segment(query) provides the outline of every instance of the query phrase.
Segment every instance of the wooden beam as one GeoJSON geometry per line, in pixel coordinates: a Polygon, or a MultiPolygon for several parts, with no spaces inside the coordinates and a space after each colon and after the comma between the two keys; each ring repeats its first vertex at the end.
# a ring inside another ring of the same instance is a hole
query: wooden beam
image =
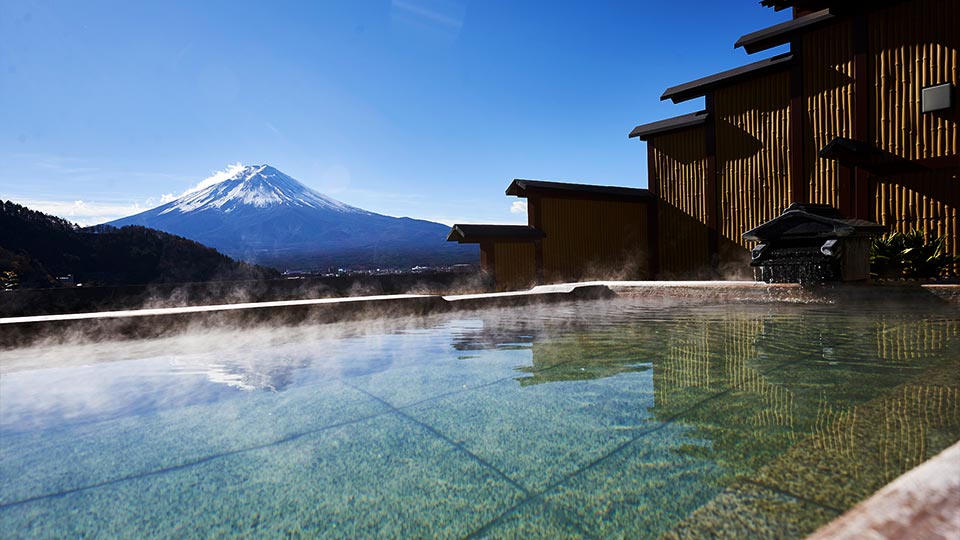
{"type": "Polygon", "coordinates": [[[660,256],[659,199],[660,193],[658,177],[656,174],[654,149],[652,141],[646,141],[647,148],[648,190],[653,194],[653,198],[647,206],[647,237],[648,279],[657,279],[660,272],[660,256]]]}
{"type": "Polygon", "coordinates": [[[960,155],[946,155],[915,160],[915,163],[930,169],[960,169],[960,155]]]}
{"type": "MultiPolygon", "coordinates": [[[[872,87],[869,77],[868,60],[869,37],[868,32],[868,22],[866,14],[859,14],[854,17],[853,24],[854,82],[854,115],[853,138],[867,143],[871,143],[869,129],[869,97],[872,87]]],[[[850,185],[851,191],[851,216],[862,219],[868,219],[870,203],[868,189],[868,172],[858,167],[853,171],[850,185]]]]}
{"type": "Polygon", "coordinates": [[[480,243],[480,261],[481,271],[490,273],[493,277],[495,274],[495,243],[492,241],[485,241],[480,243]]]}
{"type": "MultiPolygon", "coordinates": [[[[527,204],[528,224],[538,230],[543,231],[542,225],[542,199],[540,195],[534,192],[528,192],[527,204]]],[[[544,284],[544,269],[543,244],[542,240],[535,240],[534,245],[536,284],[544,284]]],[[[548,235],[549,232],[545,231],[548,235]]]]}
{"type": "Polygon", "coordinates": [[[705,97],[706,110],[709,116],[705,125],[705,136],[707,167],[705,192],[705,204],[707,215],[708,241],[708,249],[711,265],[716,269],[719,264],[719,223],[718,176],[716,153],[716,114],[714,92],[710,91],[705,97]]]}
{"type": "Polygon", "coordinates": [[[790,75],[790,110],[789,119],[790,123],[788,147],[790,152],[790,167],[791,193],[793,202],[807,202],[807,180],[804,169],[805,148],[804,139],[804,124],[806,112],[803,95],[802,39],[798,38],[791,41],[791,50],[797,60],[791,68],[790,75]]]}
{"type": "Polygon", "coordinates": [[[855,172],[858,168],[845,165],[837,164],[837,184],[838,194],[837,192],[839,211],[846,217],[855,217],[855,201],[854,197],[855,183],[854,185],[855,172]]]}

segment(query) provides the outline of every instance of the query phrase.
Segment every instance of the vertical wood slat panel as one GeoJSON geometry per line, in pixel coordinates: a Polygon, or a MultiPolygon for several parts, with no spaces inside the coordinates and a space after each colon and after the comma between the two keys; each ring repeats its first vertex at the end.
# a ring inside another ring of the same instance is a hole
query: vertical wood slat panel
{"type": "Polygon", "coordinates": [[[803,92],[807,109],[804,127],[804,168],[808,177],[807,195],[810,202],[839,206],[838,182],[840,173],[839,167],[834,161],[818,158],[818,152],[835,137],[853,137],[854,94],[853,27],[849,20],[807,33],[803,38],[802,51],[803,92]]]}
{"type": "MultiPolygon", "coordinates": [[[[871,142],[879,148],[910,160],[960,155],[960,107],[955,103],[952,110],[925,114],[921,112],[921,91],[923,87],[948,82],[960,87],[960,3],[953,0],[914,0],[875,11],[869,17],[869,49],[871,56],[873,110],[870,119],[871,142]]],[[[872,180],[871,193],[876,197],[871,218],[897,231],[905,232],[914,228],[923,230],[928,239],[937,236],[945,237],[948,251],[960,256],[960,237],[958,233],[958,213],[960,206],[960,156],[956,167],[905,177],[872,180]]]]}
{"type": "Polygon", "coordinates": [[[706,167],[705,128],[696,127],[655,137],[648,142],[653,148],[650,185],[655,186],[659,194],[659,209],[660,259],[661,273],[664,277],[693,276],[708,270],[710,259],[708,248],[706,196],[706,167]]]}
{"type": "Polygon", "coordinates": [[[496,242],[495,247],[495,276],[497,288],[502,291],[527,289],[534,283],[536,276],[534,253],[534,244],[530,242],[496,242]]]}
{"type": "Polygon", "coordinates": [[[949,82],[956,86],[960,85],[960,3],[955,0],[915,0],[876,11],[869,18],[869,48],[872,56],[874,113],[870,119],[874,145],[908,159],[919,159],[959,154],[960,124],[956,103],[952,111],[923,114],[921,110],[921,91],[923,87],[949,82]]]}
{"type": "Polygon", "coordinates": [[[716,90],[717,157],[719,176],[720,226],[721,238],[747,249],[748,243],[741,238],[742,233],[778,216],[793,200],[790,173],[789,129],[790,111],[790,72],[782,72],[716,90]]]}
{"type": "Polygon", "coordinates": [[[960,254],[960,232],[958,232],[958,213],[960,213],[960,179],[956,178],[957,170],[946,169],[902,177],[886,179],[872,179],[872,191],[875,201],[870,219],[887,226],[892,231],[907,232],[912,229],[924,230],[928,241],[935,236],[944,237],[947,251],[956,255],[960,254]]]}
{"type": "Polygon", "coordinates": [[[546,235],[543,241],[544,265],[544,274],[546,282],[558,282],[589,279],[638,279],[647,277],[647,255],[645,251],[648,245],[647,216],[647,203],[638,201],[597,200],[566,198],[551,198],[545,195],[541,200],[542,211],[541,229],[546,235]]]}

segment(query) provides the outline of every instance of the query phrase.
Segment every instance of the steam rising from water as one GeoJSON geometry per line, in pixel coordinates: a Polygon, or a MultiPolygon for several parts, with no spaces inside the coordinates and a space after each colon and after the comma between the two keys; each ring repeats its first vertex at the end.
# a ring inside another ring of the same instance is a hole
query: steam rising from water
{"type": "Polygon", "coordinates": [[[854,501],[924,457],[925,450],[955,438],[960,400],[956,372],[959,321],[954,312],[901,308],[862,313],[829,306],[740,306],[622,299],[352,323],[203,330],[160,339],[63,346],[48,345],[0,352],[0,519],[12,534],[57,537],[97,534],[137,537],[158,533],[157,524],[189,523],[197,536],[247,535],[435,536],[438,532],[460,537],[487,530],[509,536],[561,537],[572,523],[596,537],[659,535],[696,520],[705,505],[752,510],[736,496],[740,479],[754,480],[749,501],[778,509],[750,523],[784,522],[808,532],[822,522],[823,513],[781,515],[783,493],[757,494],[756,482],[779,477],[808,500],[854,501]],[[571,521],[519,524],[512,518],[530,502],[537,513],[546,500],[571,521]],[[610,500],[630,500],[609,513],[610,500]]]}

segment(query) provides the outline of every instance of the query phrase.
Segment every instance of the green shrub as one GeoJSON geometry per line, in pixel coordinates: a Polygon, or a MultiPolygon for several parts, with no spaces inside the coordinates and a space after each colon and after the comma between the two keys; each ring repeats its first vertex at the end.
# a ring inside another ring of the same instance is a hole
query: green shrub
{"type": "Polygon", "coordinates": [[[956,265],[960,262],[960,258],[947,253],[945,249],[945,239],[941,237],[931,238],[930,242],[925,242],[923,232],[919,230],[912,230],[906,233],[894,232],[877,238],[872,242],[870,250],[871,275],[875,277],[895,279],[902,278],[928,278],[945,277],[956,271],[956,265]]]}

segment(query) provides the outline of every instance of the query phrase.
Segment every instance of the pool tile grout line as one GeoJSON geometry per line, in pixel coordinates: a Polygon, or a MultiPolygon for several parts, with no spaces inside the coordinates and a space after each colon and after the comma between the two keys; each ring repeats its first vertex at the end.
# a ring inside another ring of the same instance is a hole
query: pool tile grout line
{"type": "Polygon", "coordinates": [[[435,428],[411,416],[405,412],[379,397],[360,388],[353,388],[356,390],[364,393],[388,407],[392,412],[401,417],[424,428],[437,438],[446,442],[482,466],[491,470],[509,484],[521,492],[524,496],[529,497],[531,493],[525,487],[512,479],[502,471],[487,461],[472,452],[459,443],[448,437],[435,428]]]}
{"type": "MultiPolygon", "coordinates": [[[[337,379],[340,384],[364,394],[387,407],[387,410],[346,421],[327,425],[315,429],[289,435],[271,442],[206,456],[184,463],[56,492],[44,494],[0,504],[0,511],[38,501],[62,497],[77,493],[186,469],[223,458],[285,444],[313,434],[354,424],[393,413],[421,426],[467,455],[479,464],[493,471],[504,480],[522,492],[527,497],[491,521],[464,538],[472,538],[498,523],[504,517],[530,502],[540,499],[546,492],[615,455],[644,436],[657,431],[707,402],[736,389],[730,388],[702,400],[653,428],[641,432],[615,449],[537,492],[533,493],[512,479],[505,473],[432,427],[412,417],[401,410],[443,398],[512,380],[514,376],[507,376],[476,386],[456,390],[397,407],[365,390],[348,383],[343,379],[337,379]]],[[[535,371],[539,373],[558,368],[574,360],[570,360],[535,371]]],[[[770,371],[802,361],[798,359],[771,367],[770,371]]],[[[581,530],[578,524],[563,520],[581,530]]],[[[832,510],[837,511],[829,507],[823,507],[832,510]]]]}
{"type": "MultiPolygon", "coordinates": [[[[737,390],[734,386],[722,391],[701,400],[664,421],[659,425],[643,431],[599,458],[536,492],[507,510],[490,522],[466,536],[464,540],[474,538],[488,531],[505,517],[515,512],[521,507],[540,499],[548,492],[572,479],[576,476],[598,465],[609,458],[614,456],[642,438],[663,428],[702,406],[708,402],[737,390]]],[[[778,363],[763,372],[757,372],[762,375],[787,366],[799,363],[815,354],[810,354],[797,359],[778,363]]]]}
{"type": "Polygon", "coordinates": [[[844,511],[818,501],[797,495],[791,492],[745,477],[737,479],[743,483],[747,483],[796,500],[810,504],[835,513],[839,515],[845,512],[844,511]]]}
{"type": "Polygon", "coordinates": [[[523,506],[541,499],[549,491],[563,484],[584,472],[593,468],[610,458],[615,456],[639,440],[666,427],[685,415],[706,403],[729,393],[735,389],[731,388],[712,395],[698,402],[655,426],[642,431],[634,437],[622,443],[609,452],[550,484],[539,491],[532,494],[526,499],[521,501],[487,524],[468,535],[465,539],[474,538],[478,535],[482,534],[494,526],[503,518],[523,506]]]}
{"type": "MultiPolygon", "coordinates": [[[[388,410],[347,421],[332,424],[311,430],[292,434],[272,442],[207,456],[191,461],[172,466],[69,489],[60,492],[44,494],[0,504],[0,510],[52,498],[56,498],[120,483],[168,473],[189,468],[222,458],[285,444],[309,435],[357,423],[389,414],[394,413],[420,425],[467,454],[484,466],[488,467],[528,496],[528,500],[536,500],[538,494],[531,495],[529,491],[518,483],[509,478],[506,474],[433,428],[401,411],[421,404],[515,379],[510,375],[479,385],[429,397],[419,401],[404,405],[398,408],[380,398],[341,379],[338,382],[375,400],[386,406],[388,410]]],[[[600,462],[620,451],[625,447],[646,435],[660,429],[677,418],[713,398],[734,389],[730,389],[705,399],[666,421],[663,425],[642,433],[595,461],[600,462]]],[[[560,480],[546,487],[540,494],[544,493],[597,463],[591,463],[560,480]]],[[[570,360],[536,371],[543,372],[558,368],[574,360],[570,360]]],[[[781,363],[770,370],[796,363],[796,361],[781,363]]],[[[525,504],[526,499],[506,512],[509,513],[525,504]]]]}
{"type": "MultiPolygon", "coordinates": [[[[361,422],[396,412],[396,408],[347,383],[342,378],[336,381],[347,387],[364,394],[387,406],[387,410],[346,421],[340,422],[301,432],[291,434],[271,442],[253,446],[240,448],[226,452],[208,455],[191,461],[157,469],[73,488],[59,492],[37,495],[23,499],[0,504],[0,510],[10,507],[14,507],[45,499],[61,497],[74,493],[80,492],[175,471],[206,463],[220,458],[263,449],[291,442],[306,436],[341,427],[361,422]]],[[[415,406],[454,395],[497,384],[513,378],[505,377],[490,382],[468,388],[461,389],[423,399],[400,407],[405,408],[415,406]]]]}
{"type": "Polygon", "coordinates": [[[367,415],[346,421],[328,425],[315,429],[289,435],[271,442],[205,456],[197,459],[171,466],[122,477],[52,493],[44,494],[6,503],[0,504],[1,510],[47,499],[63,497],[71,494],[150,477],[186,469],[223,458],[277,446],[291,442],[307,436],[358,423],[382,416],[390,415],[392,410],[385,410],[375,414],[367,415]]]}

